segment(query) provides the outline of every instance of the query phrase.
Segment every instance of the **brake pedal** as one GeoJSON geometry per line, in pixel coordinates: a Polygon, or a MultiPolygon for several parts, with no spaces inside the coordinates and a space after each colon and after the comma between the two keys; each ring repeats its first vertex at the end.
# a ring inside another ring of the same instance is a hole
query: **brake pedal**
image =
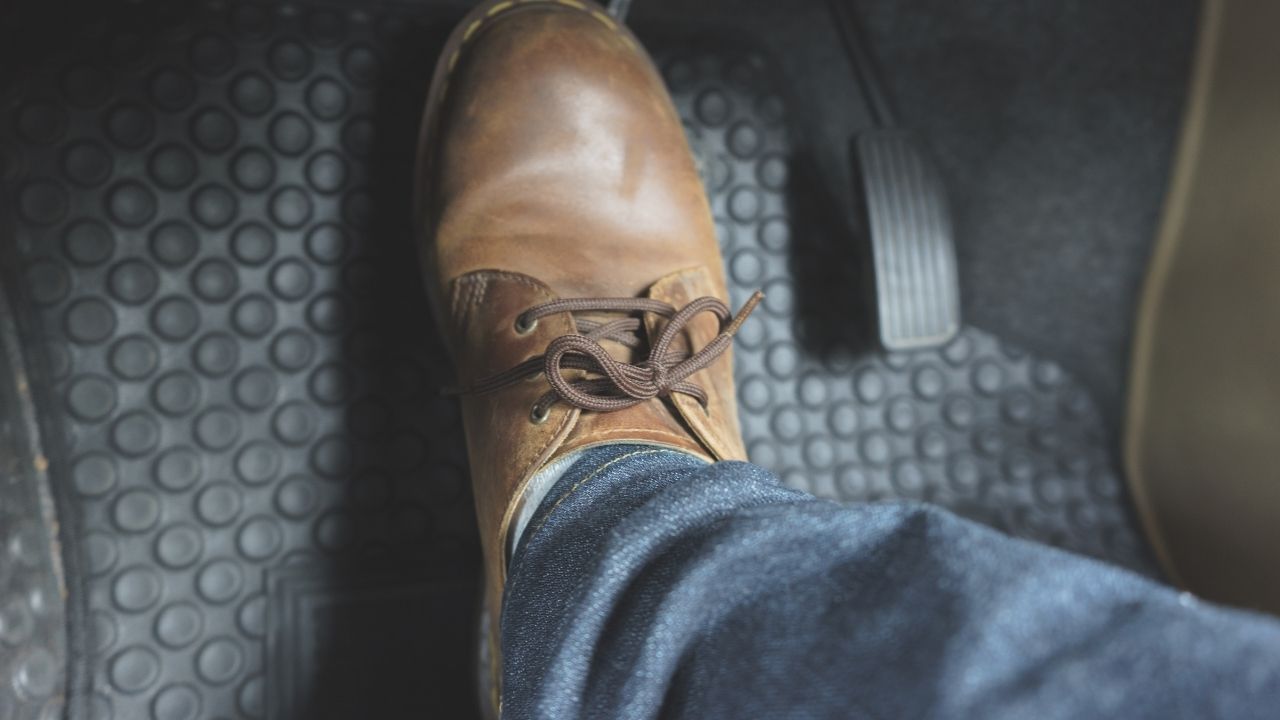
{"type": "Polygon", "coordinates": [[[960,297],[953,231],[945,191],[936,171],[910,133],[892,129],[877,129],[860,134],[856,141],[856,160],[861,172],[870,231],[881,343],[888,350],[908,350],[941,346],[954,338],[960,326],[960,297]]]}

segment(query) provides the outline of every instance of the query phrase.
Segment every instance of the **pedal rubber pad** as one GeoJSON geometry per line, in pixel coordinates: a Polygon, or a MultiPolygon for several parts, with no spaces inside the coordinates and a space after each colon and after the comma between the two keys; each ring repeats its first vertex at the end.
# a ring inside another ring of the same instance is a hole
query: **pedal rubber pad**
{"type": "Polygon", "coordinates": [[[884,347],[893,351],[939,347],[954,338],[960,327],[959,287],[952,226],[944,189],[935,171],[910,134],[896,130],[875,130],[860,135],[856,141],[856,160],[861,170],[873,255],[879,334],[884,347]]]}

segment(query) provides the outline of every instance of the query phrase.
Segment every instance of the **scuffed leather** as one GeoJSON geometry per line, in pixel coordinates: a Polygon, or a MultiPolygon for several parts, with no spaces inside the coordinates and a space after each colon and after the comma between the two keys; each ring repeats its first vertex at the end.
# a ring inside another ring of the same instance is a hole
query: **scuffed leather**
{"type": "MultiPolygon", "coordinates": [[[[473,483],[480,535],[486,558],[501,559],[503,546],[500,539],[504,515],[520,484],[544,464],[565,439],[581,412],[565,403],[554,404],[546,421],[538,425],[530,421],[531,407],[547,389],[545,381],[530,381],[496,393],[462,395],[461,406],[473,483]]],[[[530,307],[556,298],[544,284],[521,274],[501,271],[479,271],[457,278],[452,284],[450,311],[457,351],[456,361],[459,385],[465,389],[484,377],[500,372],[542,352],[548,342],[556,337],[577,331],[569,315],[544,317],[532,331],[522,336],[515,332],[515,317],[530,307]]],[[[491,570],[502,576],[502,564],[492,564],[491,570]]]]}
{"type": "Polygon", "coordinates": [[[434,232],[436,285],[445,288],[452,279],[475,270],[510,268],[540,279],[562,297],[639,296],[657,279],[676,269],[704,265],[723,282],[720,256],[709,206],[678,116],[657,71],[624,29],[612,29],[586,12],[559,4],[526,2],[477,30],[456,66],[440,111],[437,160],[427,171],[429,232],[434,232]]]}
{"type": "MultiPolygon", "coordinates": [[[[551,339],[575,331],[570,315],[545,317],[525,336],[514,332],[515,318],[526,309],[558,297],[654,297],[679,305],[701,294],[727,299],[722,263],[709,206],[680,122],[660,76],[633,36],[593,3],[561,0],[525,0],[515,3],[486,3],[472,12],[449,41],[432,89],[419,171],[419,217],[424,235],[423,260],[428,288],[457,366],[461,388],[543,352],[551,339]]],[[[506,564],[506,534],[527,483],[541,466],[570,451],[608,442],[638,442],[675,448],[709,459],[744,458],[734,402],[731,359],[727,355],[693,377],[712,397],[709,416],[692,398],[655,399],[615,413],[584,413],[562,402],[552,406],[550,417],[542,425],[529,422],[532,405],[550,386],[540,377],[487,395],[463,395],[462,408],[486,568],[488,602],[496,628],[506,564]]],[[[701,317],[687,339],[698,344],[716,333],[701,317]]]]}

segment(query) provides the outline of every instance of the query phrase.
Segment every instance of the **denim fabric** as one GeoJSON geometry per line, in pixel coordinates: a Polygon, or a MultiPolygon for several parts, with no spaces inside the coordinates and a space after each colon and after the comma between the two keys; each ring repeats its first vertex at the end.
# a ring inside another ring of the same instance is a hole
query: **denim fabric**
{"type": "Polygon", "coordinates": [[[649,446],[617,445],[592,449],[564,474],[544,500],[513,556],[502,612],[504,718],[1034,718],[1280,718],[1280,623],[1265,617],[1209,605],[1109,565],[1008,537],[922,504],[879,504],[845,507],[785,488],[767,471],[746,463],[705,464],[689,456],[649,446]]]}

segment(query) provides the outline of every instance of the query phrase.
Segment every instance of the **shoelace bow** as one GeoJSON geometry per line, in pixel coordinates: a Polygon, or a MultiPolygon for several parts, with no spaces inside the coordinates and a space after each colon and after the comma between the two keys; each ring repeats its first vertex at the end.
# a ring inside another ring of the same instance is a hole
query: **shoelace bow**
{"type": "Polygon", "coordinates": [[[559,313],[603,312],[632,315],[651,313],[667,318],[667,323],[652,344],[647,360],[633,364],[614,359],[600,342],[613,341],[633,349],[642,348],[643,319],[630,316],[604,322],[577,318],[578,333],[561,336],[550,342],[545,353],[476,382],[465,394],[484,394],[504,389],[542,372],[552,388],[535,403],[530,417],[537,422],[545,420],[551,405],[560,400],[588,411],[609,412],[625,409],[655,397],[678,393],[695,397],[705,408],[709,399],[705,391],[686,379],[712,363],[731,346],[732,338],[764,296],[757,290],[734,316],[723,301],[709,296],[697,298],[678,310],[668,303],[644,298],[586,298],[557,300],[535,306],[518,316],[515,329],[523,334],[531,331],[540,318],[559,313]],[[717,316],[722,328],[716,337],[696,352],[672,350],[671,345],[689,322],[705,311],[717,316]],[[569,381],[563,375],[564,369],[588,372],[595,376],[569,381]]]}

